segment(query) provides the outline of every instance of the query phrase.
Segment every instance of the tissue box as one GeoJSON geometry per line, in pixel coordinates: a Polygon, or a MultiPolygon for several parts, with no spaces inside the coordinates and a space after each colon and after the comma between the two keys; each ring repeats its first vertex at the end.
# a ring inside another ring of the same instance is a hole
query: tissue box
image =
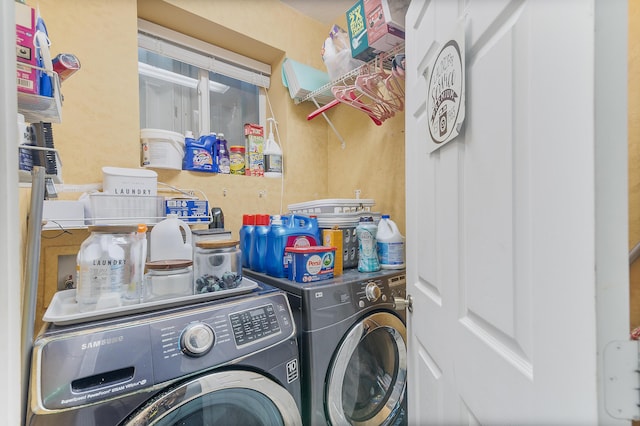
{"type": "Polygon", "coordinates": [[[15,1],[16,40],[17,72],[17,87],[19,91],[31,94],[38,94],[38,79],[36,53],[34,42],[36,22],[35,10],[31,7],[15,1]]]}
{"type": "Polygon", "coordinates": [[[207,200],[179,198],[172,198],[165,201],[166,206],[165,211],[166,215],[173,214],[178,215],[178,218],[188,223],[207,223],[210,221],[208,204],[207,200]]]}
{"type": "Polygon", "coordinates": [[[404,26],[404,17],[409,4],[409,0],[363,0],[365,14],[367,27],[367,36],[369,45],[376,50],[386,52],[404,41],[405,37],[404,26]]]}
{"type": "Polygon", "coordinates": [[[374,59],[378,51],[370,46],[367,31],[366,14],[363,2],[363,0],[360,0],[350,8],[346,14],[347,22],[347,26],[350,42],[352,57],[366,62],[374,59]]]}

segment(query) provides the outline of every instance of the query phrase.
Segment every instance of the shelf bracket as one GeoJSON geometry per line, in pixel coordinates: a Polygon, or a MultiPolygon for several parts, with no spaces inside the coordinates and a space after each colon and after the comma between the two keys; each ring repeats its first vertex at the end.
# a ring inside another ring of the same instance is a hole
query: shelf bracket
{"type": "MultiPolygon", "coordinates": [[[[346,146],[346,142],[337,130],[331,121],[323,111],[321,114],[334,132],[341,143],[341,148],[344,150],[346,146]]],[[[320,106],[316,100],[315,98],[310,98],[317,108],[320,108],[320,106]]]]}

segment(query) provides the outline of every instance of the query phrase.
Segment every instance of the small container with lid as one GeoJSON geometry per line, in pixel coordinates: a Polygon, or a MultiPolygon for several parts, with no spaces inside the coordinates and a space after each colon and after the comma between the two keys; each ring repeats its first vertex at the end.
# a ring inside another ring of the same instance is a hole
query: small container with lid
{"type": "Polygon", "coordinates": [[[193,295],[193,262],[190,260],[161,260],[146,263],[147,272],[145,275],[143,297],[143,302],[150,302],[159,300],[175,298],[193,295]]]}
{"type": "Polygon", "coordinates": [[[238,175],[245,175],[245,146],[234,145],[229,147],[230,155],[230,173],[238,175]]]}
{"type": "Polygon", "coordinates": [[[194,288],[194,294],[232,289],[238,287],[242,280],[242,274],[241,251],[238,247],[238,240],[204,240],[196,242],[194,261],[194,275],[195,279],[194,288]]]}
{"type": "Polygon", "coordinates": [[[86,312],[117,307],[125,303],[138,303],[137,291],[133,291],[129,288],[136,271],[142,270],[144,266],[144,259],[134,251],[139,247],[136,235],[138,226],[92,226],[88,228],[91,235],[83,241],[77,256],[77,283],[76,298],[80,312],[86,312]],[[134,295],[133,300],[128,300],[128,295],[134,295]]]}

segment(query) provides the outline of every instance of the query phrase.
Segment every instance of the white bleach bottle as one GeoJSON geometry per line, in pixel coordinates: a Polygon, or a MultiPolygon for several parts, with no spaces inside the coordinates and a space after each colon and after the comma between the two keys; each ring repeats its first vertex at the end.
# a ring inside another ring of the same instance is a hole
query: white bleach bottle
{"type": "Polygon", "coordinates": [[[270,123],[269,135],[265,143],[263,154],[264,156],[264,176],[266,177],[277,178],[282,177],[283,163],[283,154],[280,147],[274,138],[272,125],[275,121],[272,117],[267,119],[270,123]]]}
{"type": "Polygon", "coordinates": [[[377,237],[377,249],[379,262],[382,269],[401,269],[405,268],[405,239],[399,231],[396,224],[391,220],[389,215],[383,215],[378,225],[377,237]]]}
{"type": "Polygon", "coordinates": [[[193,254],[192,233],[187,223],[179,219],[176,214],[168,214],[166,218],[153,226],[149,235],[149,253],[150,261],[169,260],[193,260],[193,254]]]}

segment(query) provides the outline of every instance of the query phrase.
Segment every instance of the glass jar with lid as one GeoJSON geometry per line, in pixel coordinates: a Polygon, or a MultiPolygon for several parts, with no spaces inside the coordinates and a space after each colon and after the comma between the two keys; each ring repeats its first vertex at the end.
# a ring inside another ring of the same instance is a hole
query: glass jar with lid
{"type": "Polygon", "coordinates": [[[159,300],[175,298],[193,295],[193,269],[191,260],[161,260],[146,263],[147,272],[144,279],[143,302],[150,302],[159,300]]]}
{"type": "Polygon", "coordinates": [[[140,301],[139,287],[135,277],[144,269],[144,262],[141,245],[143,240],[137,238],[138,226],[92,226],[88,228],[90,236],[84,240],[77,255],[77,281],[76,298],[80,312],[86,312],[117,307],[123,304],[134,304],[140,301]]]}
{"type": "Polygon", "coordinates": [[[238,248],[239,240],[202,240],[197,242],[194,257],[194,293],[197,294],[216,291],[232,289],[238,287],[242,280],[241,250],[238,248]]]}

